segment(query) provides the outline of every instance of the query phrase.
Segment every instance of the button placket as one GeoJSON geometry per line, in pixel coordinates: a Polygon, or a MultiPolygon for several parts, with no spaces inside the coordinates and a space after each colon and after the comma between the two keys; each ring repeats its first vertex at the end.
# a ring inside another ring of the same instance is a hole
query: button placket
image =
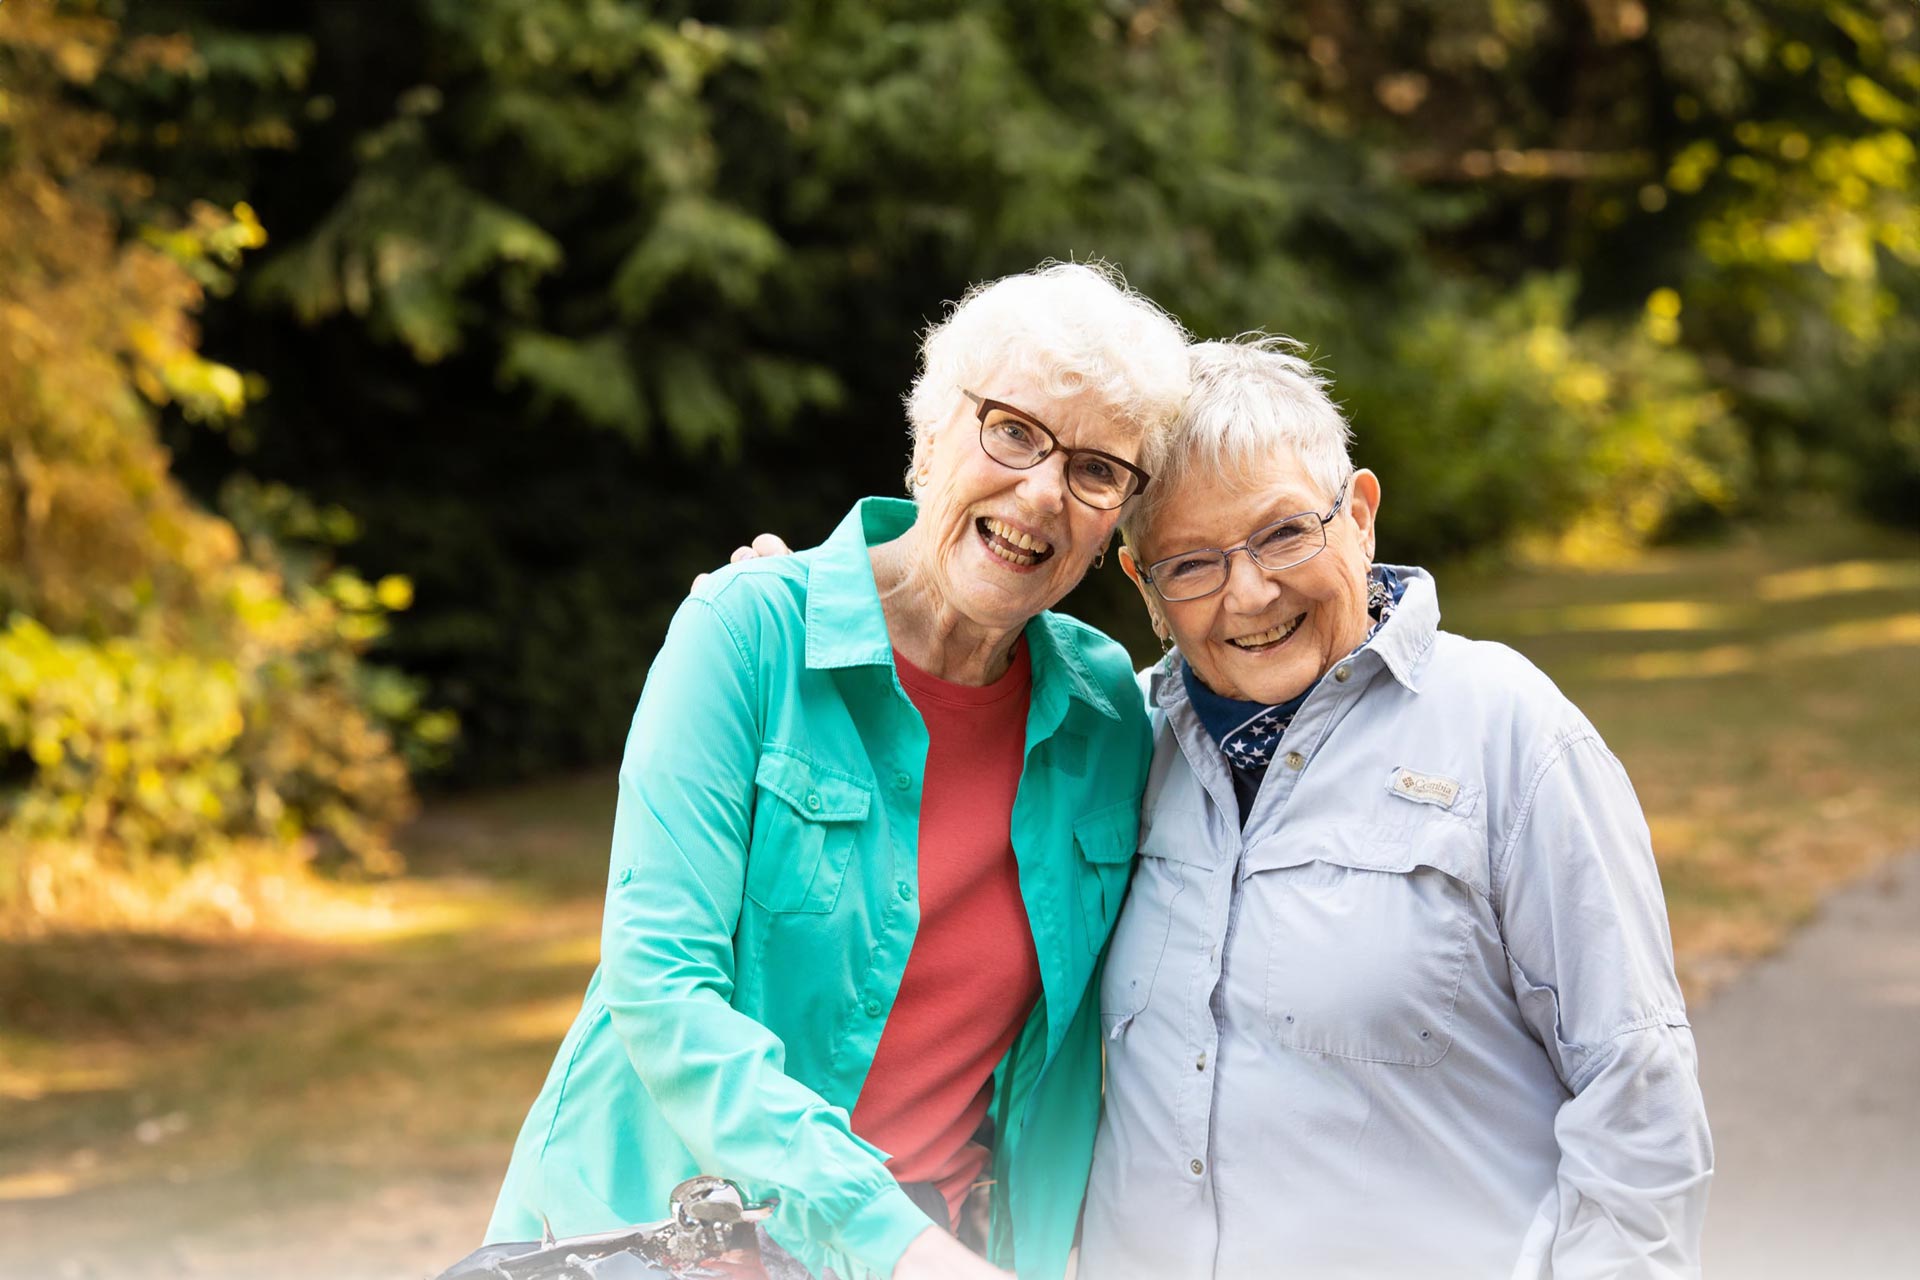
{"type": "Polygon", "coordinates": [[[1217,1054],[1220,1037],[1220,1010],[1216,1000],[1226,981],[1226,942],[1233,926],[1234,884],[1238,876],[1238,856],[1233,863],[1210,874],[1201,925],[1204,931],[1188,940],[1195,966],[1203,965],[1207,979],[1188,986],[1201,1002],[1200,1016],[1185,1018],[1190,1031],[1186,1039],[1187,1054],[1197,1069],[1176,1092],[1176,1140],[1183,1145],[1205,1145],[1211,1142],[1215,1075],[1207,1074],[1206,1065],[1217,1054]]]}

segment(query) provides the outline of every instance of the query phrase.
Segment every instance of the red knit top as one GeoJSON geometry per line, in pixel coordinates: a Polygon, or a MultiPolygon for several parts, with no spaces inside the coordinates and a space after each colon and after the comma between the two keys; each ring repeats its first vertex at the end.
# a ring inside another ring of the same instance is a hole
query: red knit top
{"type": "Polygon", "coordinates": [[[1006,674],[986,687],[964,686],[935,677],[893,654],[902,683],[924,720],[930,739],[920,811],[917,894],[921,917],[896,1000],[852,1116],[854,1132],[891,1155],[887,1166],[899,1182],[932,1182],[943,1192],[955,1222],[968,1190],[987,1162],[987,1151],[971,1141],[987,1111],[992,1071],[1011,1045],[1040,993],[1040,975],[1010,839],[1011,814],[1023,764],[1032,669],[1023,639],[1006,674]]]}

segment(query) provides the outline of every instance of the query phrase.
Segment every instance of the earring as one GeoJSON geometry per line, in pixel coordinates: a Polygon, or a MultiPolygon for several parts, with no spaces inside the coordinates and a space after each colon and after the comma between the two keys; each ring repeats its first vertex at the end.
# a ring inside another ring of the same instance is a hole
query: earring
{"type": "Polygon", "coordinates": [[[1376,614],[1387,602],[1390,594],[1384,581],[1377,577],[1370,565],[1367,574],[1367,585],[1366,589],[1368,609],[1376,614]]]}
{"type": "Polygon", "coordinates": [[[1098,569],[1103,566],[1107,548],[1103,547],[1096,555],[1092,561],[1092,568],[1098,569]]]}

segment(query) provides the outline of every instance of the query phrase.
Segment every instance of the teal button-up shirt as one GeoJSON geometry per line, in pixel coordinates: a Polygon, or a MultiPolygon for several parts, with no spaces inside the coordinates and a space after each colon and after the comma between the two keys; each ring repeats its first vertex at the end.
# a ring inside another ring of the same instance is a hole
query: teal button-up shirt
{"type": "MultiPolygon", "coordinates": [[[[599,968],[519,1137],[487,1240],[538,1239],[544,1218],[560,1236],[661,1219],[672,1186],[697,1172],[721,1174],[783,1202],[768,1231],[816,1274],[886,1275],[928,1220],[885,1171],[885,1153],[854,1135],[848,1122],[894,1001],[919,922],[916,840],[928,734],[898,679],[868,550],[905,532],[916,509],[902,500],[862,501],[819,549],[723,569],[680,608],[649,674],[622,762],[599,968]]],[[[994,1160],[992,1258],[1030,1280],[1063,1274],[1090,1163],[1101,1089],[1098,1008],[1086,991],[1128,881],[1151,738],[1125,651],[1098,632],[1066,617],[1042,613],[1026,627],[1033,677],[1025,754],[1010,830],[1044,993],[993,1078],[994,1160]]]]}

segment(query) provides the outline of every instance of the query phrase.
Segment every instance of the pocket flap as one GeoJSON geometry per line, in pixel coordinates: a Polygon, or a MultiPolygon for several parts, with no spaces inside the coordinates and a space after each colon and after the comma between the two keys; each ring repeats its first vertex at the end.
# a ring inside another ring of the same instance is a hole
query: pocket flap
{"type": "Polygon", "coordinates": [[[1407,874],[1422,866],[1433,868],[1470,887],[1484,897],[1487,893],[1486,847],[1471,829],[1452,822],[1436,822],[1409,827],[1362,823],[1322,825],[1281,832],[1250,844],[1243,856],[1240,879],[1262,872],[1320,862],[1362,870],[1407,874]]]}
{"type": "Polygon", "coordinates": [[[1131,860],[1136,848],[1138,829],[1138,802],[1127,800],[1086,813],[1074,821],[1073,834],[1082,856],[1090,862],[1107,863],[1123,863],[1131,860]]]}
{"type": "Polygon", "coordinates": [[[1220,848],[1211,837],[1208,812],[1195,808],[1174,808],[1160,804],[1143,821],[1140,842],[1140,855],[1212,869],[1231,857],[1231,852],[1220,848]]]}
{"type": "Polygon", "coordinates": [[[822,822],[857,821],[867,817],[871,801],[871,785],[851,775],[819,764],[801,752],[773,744],[765,744],[756,771],[756,784],[782,798],[801,818],[822,822]]]}

